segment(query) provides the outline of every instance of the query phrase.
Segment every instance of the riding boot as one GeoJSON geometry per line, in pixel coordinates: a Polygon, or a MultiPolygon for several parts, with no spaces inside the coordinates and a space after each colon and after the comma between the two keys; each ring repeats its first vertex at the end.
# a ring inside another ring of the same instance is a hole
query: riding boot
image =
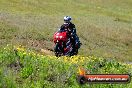
{"type": "Polygon", "coordinates": [[[72,51],[73,55],[76,51],[75,43],[75,39],[73,39],[72,44],[73,49],[72,51]]]}

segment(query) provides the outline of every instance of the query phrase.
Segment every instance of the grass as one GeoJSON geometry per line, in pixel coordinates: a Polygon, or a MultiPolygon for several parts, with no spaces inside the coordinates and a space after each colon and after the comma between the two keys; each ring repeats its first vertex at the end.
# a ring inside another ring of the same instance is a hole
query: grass
{"type": "Polygon", "coordinates": [[[35,48],[34,45],[32,47],[30,43],[27,43],[27,41],[37,41],[41,44],[43,44],[38,41],[42,41],[45,42],[45,46],[38,46],[38,48],[47,48],[54,49],[50,46],[52,46],[52,40],[54,32],[58,29],[63,22],[63,16],[68,15],[72,16],[73,17],[73,21],[76,25],[77,29],[77,32],[83,45],[80,50],[79,53],[81,55],[93,55],[106,58],[112,58],[124,61],[132,61],[131,56],[132,58],[132,30],[131,32],[132,24],[131,26],[132,20],[131,21],[132,15],[131,4],[131,0],[115,0],[107,1],[103,0],[99,1],[93,0],[86,0],[80,1],[82,0],[71,1],[69,0],[66,2],[63,0],[58,1],[54,0],[43,0],[45,1],[40,0],[34,1],[36,0],[0,0],[0,27],[1,33],[0,31],[1,46],[11,43],[16,44],[20,44],[28,46],[31,48],[35,48]],[[10,34],[10,29],[12,31],[10,34]],[[9,31],[9,32],[6,32],[6,30],[9,31]]]}
{"type": "Polygon", "coordinates": [[[0,30],[2,35],[0,36],[2,45],[4,41],[8,41],[7,42],[3,44],[5,45],[11,41],[11,39],[13,44],[22,44],[31,47],[27,42],[28,40],[38,41],[40,40],[44,42],[46,41],[50,42],[50,46],[48,42],[45,47],[41,46],[40,48],[44,48],[46,47],[51,48],[52,40],[53,33],[56,31],[63,22],[63,16],[67,15],[71,15],[73,17],[73,21],[76,25],[77,29],[77,32],[83,44],[79,52],[79,54],[86,55],[93,55],[108,58],[114,58],[119,59],[124,61],[126,60],[131,61],[132,46],[131,33],[132,35],[131,28],[132,28],[131,23],[132,22],[131,17],[131,1],[129,0],[126,1],[122,0],[114,1],[116,0],[108,1],[94,1],[96,0],[91,1],[83,0],[84,1],[76,0],[76,2],[71,1],[65,2],[61,0],[58,2],[54,0],[52,0],[48,1],[48,0],[43,1],[41,0],[35,1],[27,0],[29,1],[23,0],[18,0],[20,1],[14,0],[1,0],[0,6],[0,10],[1,14],[0,13],[1,20],[0,24],[1,28],[0,30]],[[11,30],[16,30],[11,33],[6,31],[2,29],[11,30]],[[5,40],[1,40],[3,39],[3,36],[5,40]],[[88,53],[83,53],[86,52],[88,53]]]}
{"type": "Polygon", "coordinates": [[[132,60],[132,0],[108,0],[110,1],[102,0],[74,0],[76,1],[68,0],[58,0],[60,1],[54,0],[0,0],[0,79],[0,87],[11,88],[15,88],[22,87],[26,88],[37,87],[39,88],[44,87],[58,87],[56,88],[69,87],[77,88],[81,87],[86,88],[90,87],[95,88],[118,88],[116,87],[125,88],[130,88],[132,85],[132,83],[128,84],[98,84],[79,86],[75,79],[77,75],[78,70],[77,66],[81,66],[87,69],[92,73],[131,73],[131,65],[124,64],[132,60]],[[69,58],[67,57],[63,57],[57,58],[51,55],[51,56],[44,55],[38,54],[41,49],[48,49],[53,50],[53,35],[59,28],[62,23],[63,25],[63,16],[70,15],[73,19],[73,23],[75,23],[77,29],[77,33],[83,45],[81,47],[79,51],[79,56],[69,58]],[[17,55],[14,51],[13,52],[14,48],[4,47],[8,44],[12,44],[10,45],[16,46],[21,45],[26,46],[27,49],[21,50],[23,49],[19,48],[18,49],[17,55]],[[99,67],[101,63],[105,67],[99,67]],[[35,50],[35,54],[33,51],[31,50],[35,50]],[[64,79],[59,80],[63,77],[64,79]],[[124,61],[125,63],[120,63],[124,61]],[[96,68],[92,67],[95,66],[96,68]]]}
{"type": "Polygon", "coordinates": [[[95,84],[89,85],[91,84],[80,85],[77,83],[76,78],[79,73],[79,68],[82,67],[86,69],[89,73],[94,74],[115,74],[113,73],[122,74],[132,74],[132,65],[130,65],[123,63],[119,62],[116,60],[105,59],[101,58],[97,58],[93,56],[84,57],[84,56],[63,57],[58,57],[60,58],[54,57],[56,56],[43,55],[28,48],[27,48],[20,46],[12,46],[8,45],[8,46],[3,49],[3,47],[0,51],[0,77],[1,75],[0,83],[0,87],[13,88],[40,88],[44,87],[49,88],[63,88],[61,87],[68,88],[85,88],[89,87],[94,88],[110,88],[108,87],[117,88],[121,88],[125,87],[126,88],[130,88],[132,84],[132,82],[131,82],[127,84],[95,84]]]}

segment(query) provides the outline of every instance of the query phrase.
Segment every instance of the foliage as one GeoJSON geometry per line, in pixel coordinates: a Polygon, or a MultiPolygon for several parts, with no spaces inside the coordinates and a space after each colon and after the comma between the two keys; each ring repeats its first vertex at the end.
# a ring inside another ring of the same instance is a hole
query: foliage
{"type": "Polygon", "coordinates": [[[49,88],[53,87],[62,88],[62,87],[67,88],[74,87],[72,88],[77,88],[81,87],[85,88],[89,87],[94,88],[107,88],[111,87],[114,88],[118,88],[120,85],[120,88],[124,88],[122,87],[129,88],[132,84],[132,83],[126,84],[95,84],[89,85],[91,84],[80,85],[77,83],[76,78],[78,74],[78,71],[79,67],[82,67],[86,69],[87,73],[100,74],[105,74],[114,73],[123,74],[121,73],[128,74],[132,74],[131,69],[132,69],[132,65],[124,64],[125,63],[120,63],[115,60],[111,59],[112,60],[100,58],[93,57],[95,56],[90,56],[86,57],[78,55],[79,56],[65,57],[58,57],[47,55],[43,55],[35,52],[35,51],[24,48],[26,47],[20,46],[15,46],[13,47],[9,45],[3,49],[1,49],[0,56],[0,62],[2,62],[2,64],[0,68],[0,78],[1,76],[0,82],[0,86],[2,87],[6,87],[10,88],[19,87],[21,88],[22,86],[26,88],[40,88],[44,87],[49,88]]]}
{"type": "Polygon", "coordinates": [[[95,56],[107,58],[112,58],[117,59],[120,61],[132,61],[131,56],[132,58],[132,30],[131,32],[132,26],[132,7],[131,5],[132,1],[130,0],[91,0],[74,0],[76,1],[70,0],[66,0],[68,1],[62,0],[0,0],[0,47],[7,44],[22,45],[37,49],[40,48],[44,49],[42,48],[54,49],[51,47],[53,43],[52,38],[53,40],[53,34],[58,30],[60,26],[63,22],[63,16],[68,15],[69,15],[73,18],[72,22],[76,25],[77,33],[83,45],[82,45],[80,50],[79,51],[79,55],[91,56],[95,56]]]}

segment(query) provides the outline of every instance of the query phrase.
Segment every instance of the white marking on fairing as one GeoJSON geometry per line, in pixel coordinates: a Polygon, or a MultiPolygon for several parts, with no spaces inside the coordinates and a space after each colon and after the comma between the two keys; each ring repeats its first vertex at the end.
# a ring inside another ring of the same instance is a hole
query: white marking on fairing
{"type": "Polygon", "coordinates": [[[70,43],[70,41],[69,39],[67,43],[70,43]]]}
{"type": "Polygon", "coordinates": [[[55,34],[58,35],[59,35],[59,33],[55,34]]]}
{"type": "Polygon", "coordinates": [[[67,40],[69,41],[65,44],[68,45],[70,44],[70,39],[67,40]]]}
{"type": "Polygon", "coordinates": [[[73,48],[71,46],[70,51],[71,52],[73,48]]]}
{"type": "Polygon", "coordinates": [[[66,46],[68,47],[67,48],[71,47],[71,44],[70,44],[66,46]]]}

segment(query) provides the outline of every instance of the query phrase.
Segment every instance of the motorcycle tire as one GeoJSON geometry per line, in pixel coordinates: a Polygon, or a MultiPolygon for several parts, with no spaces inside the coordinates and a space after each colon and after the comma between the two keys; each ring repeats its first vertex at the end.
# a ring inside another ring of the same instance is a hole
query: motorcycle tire
{"type": "Polygon", "coordinates": [[[60,49],[62,49],[59,45],[57,42],[54,48],[55,56],[58,57],[62,56],[62,50],[60,49]]]}

